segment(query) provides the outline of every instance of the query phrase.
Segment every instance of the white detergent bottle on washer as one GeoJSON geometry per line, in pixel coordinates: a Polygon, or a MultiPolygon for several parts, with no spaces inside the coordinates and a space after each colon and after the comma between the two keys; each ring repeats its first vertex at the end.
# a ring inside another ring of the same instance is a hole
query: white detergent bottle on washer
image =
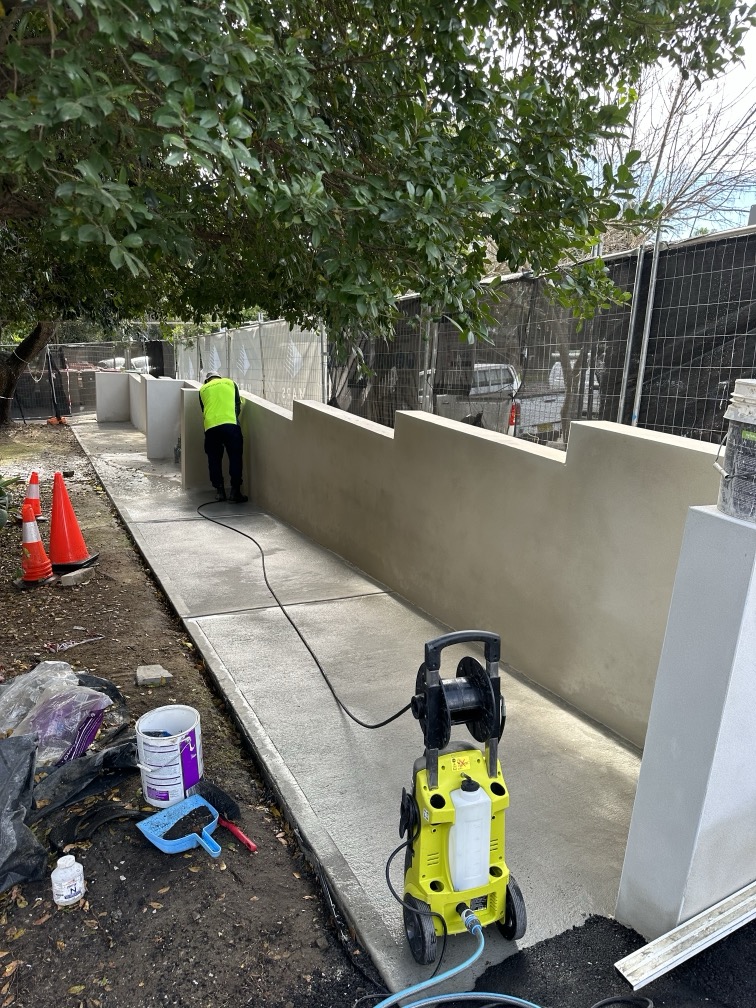
{"type": "Polygon", "coordinates": [[[453,889],[458,892],[486,885],[489,880],[490,846],[491,800],[485,789],[469,777],[465,777],[460,788],[452,791],[450,796],[455,812],[455,820],[449,831],[448,859],[453,889]]]}

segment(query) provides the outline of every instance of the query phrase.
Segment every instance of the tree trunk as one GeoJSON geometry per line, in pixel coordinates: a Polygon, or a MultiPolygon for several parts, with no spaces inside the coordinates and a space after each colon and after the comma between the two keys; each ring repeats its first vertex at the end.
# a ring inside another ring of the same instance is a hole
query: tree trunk
{"type": "Polygon", "coordinates": [[[11,424],[11,408],[18,379],[25,368],[48,344],[54,336],[58,327],[58,321],[40,321],[23,341],[9,352],[0,356],[0,427],[11,424]]]}

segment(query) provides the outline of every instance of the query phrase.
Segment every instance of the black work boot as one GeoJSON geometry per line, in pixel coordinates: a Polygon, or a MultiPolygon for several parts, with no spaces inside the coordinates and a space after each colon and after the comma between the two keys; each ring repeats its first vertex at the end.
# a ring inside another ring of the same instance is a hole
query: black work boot
{"type": "Polygon", "coordinates": [[[222,502],[226,502],[227,498],[224,485],[216,488],[216,492],[215,501],[222,502]]]}
{"type": "Polygon", "coordinates": [[[232,488],[230,497],[230,501],[236,503],[244,503],[248,502],[248,497],[242,494],[240,487],[236,486],[232,488]]]}

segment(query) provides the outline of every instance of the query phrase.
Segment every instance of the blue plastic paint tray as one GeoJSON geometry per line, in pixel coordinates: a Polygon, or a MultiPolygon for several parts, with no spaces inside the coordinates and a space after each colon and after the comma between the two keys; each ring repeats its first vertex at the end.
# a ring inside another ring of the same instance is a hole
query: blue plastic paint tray
{"type": "Polygon", "coordinates": [[[218,824],[219,812],[203,798],[197,795],[189,797],[171,806],[136,823],[138,828],[148,840],[165,853],[174,853],[183,852],[200,845],[213,857],[218,857],[221,853],[221,848],[211,836],[218,824]],[[164,839],[165,835],[181,820],[197,808],[207,809],[213,820],[202,828],[201,832],[191,832],[184,836],[173,839],[164,839]]]}

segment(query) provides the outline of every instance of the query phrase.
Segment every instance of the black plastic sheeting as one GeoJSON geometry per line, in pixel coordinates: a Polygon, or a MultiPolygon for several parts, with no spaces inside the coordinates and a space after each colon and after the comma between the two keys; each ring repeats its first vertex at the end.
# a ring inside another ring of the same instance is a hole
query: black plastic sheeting
{"type": "Polygon", "coordinates": [[[45,875],[47,867],[47,853],[24,822],[32,804],[36,751],[36,741],[33,736],[24,735],[0,739],[0,893],[16,884],[40,879],[45,875]]]}

